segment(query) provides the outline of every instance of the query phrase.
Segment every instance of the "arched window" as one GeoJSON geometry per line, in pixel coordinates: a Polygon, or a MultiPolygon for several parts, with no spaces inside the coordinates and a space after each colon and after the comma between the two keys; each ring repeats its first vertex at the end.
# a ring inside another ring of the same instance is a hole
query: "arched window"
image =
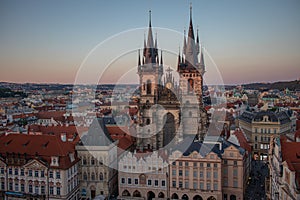
{"type": "Polygon", "coordinates": [[[128,190],[125,190],[122,192],[122,196],[130,196],[130,194],[128,190]]]}
{"type": "Polygon", "coordinates": [[[100,181],[103,181],[103,173],[101,171],[99,177],[100,181]]]}
{"type": "Polygon", "coordinates": [[[188,79],[188,93],[192,93],[194,88],[194,80],[192,79],[188,79]]]}
{"type": "Polygon", "coordinates": [[[146,120],[146,125],[149,125],[150,123],[150,119],[148,117],[146,120]]]}
{"type": "Polygon", "coordinates": [[[85,171],[83,174],[83,180],[87,180],[87,173],[85,171]]]}
{"type": "Polygon", "coordinates": [[[137,190],[135,192],[134,190],[133,197],[141,197],[141,193],[137,190]]]}
{"type": "Polygon", "coordinates": [[[96,173],[92,172],[91,177],[91,178],[94,182],[95,178],[95,174],[96,173]]]}
{"type": "Polygon", "coordinates": [[[141,185],[146,184],[146,176],[143,174],[142,173],[139,177],[139,180],[140,184],[143,184],[141,185]]]}
{"type": "Polygon", "coordinates": [[[91,165],[95,165],[95,161],[94,157],[91,157],[91,165]]]}
{"type": "Polygon", "coordinates": [[[147,81],[146,94],[151,94],[152,86],[151,87],[151,82],[152,81],[148,80],[147,81]]]}
{"type": "Polygon", "coordinates": [[[87,161],[85,157],[84,157],[82,161],[83,165],[86,165],[87,163],[87,161]]]}

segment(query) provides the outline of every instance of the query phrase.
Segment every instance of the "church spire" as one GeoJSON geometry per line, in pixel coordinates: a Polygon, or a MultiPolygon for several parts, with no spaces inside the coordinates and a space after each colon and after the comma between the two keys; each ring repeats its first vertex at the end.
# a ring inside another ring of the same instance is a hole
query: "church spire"
{"type": "Polygon", "coordinates": [[[177,71],[180,71],[181,62],[180,51],[180,45],[179,47],[178,60],[178,64],[177,71]]]}
{"type": "Polygon", "coordinates": [[[190,22],[189,26],[188,37],[194,40],[195,39],[194,36],[193,26],[192,19],[192,4],[190,4],[190,22]]]}
{"type": "Polygon", "coordinates": [[[203,53],[204,49],[202,44],[201,46],[201,50],[200,59],[200,68],[203,74],[205,72],[205,68],[204,57],[203,53]]]}
{"type": "Polygon", "coordinates": [[[140,53],[140,49],[138,49],[138,66],[141,66],[141,62],[140,53]]]}
{"type": "Polygon", "coordinates": [[[197,33],[196,46],[196,55],[200,54],[199,53],[199,35],[198,31],[199,32],[197,27],[197,33]]]}
{"type": "Polygon", "coordinates": [[[186,31],[184,28],[184,38],[183,51],[184,56],[186,53],[186,31]]]}
{"type": "Polygon", "coordinates": [[[195,44],[195,40],[193,27],[192,18],[192,5],[190,5],[190,21],[188,33],[187,44],[186,49],[185,58],[188,64],[188,68],[193,68],[197,65],[198,61],[197,54],[197,50],[195,44]]]}
{"type": "Polygon", "coordinates": [[[152,32],[151,17],[151,10],[149,10],[149,23],[148,34],[147,47],[149,48],[153,48],[153,36],[152,32]]]}
{"type": "Polygon", "coordinates": [[[163,65],[163,61],[162,50],[161,51],[161,58],[160,65],[163,65]]]}

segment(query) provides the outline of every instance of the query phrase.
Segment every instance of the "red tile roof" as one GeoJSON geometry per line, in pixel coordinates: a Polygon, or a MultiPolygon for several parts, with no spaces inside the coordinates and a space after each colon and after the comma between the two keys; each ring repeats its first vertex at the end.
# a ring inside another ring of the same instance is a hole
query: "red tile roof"
{"type": "Polygon", "coordinates": [[[79,137],[85,132],[88,131],[88,127],[84,127],[72,125],[66,126],[67,125],[49,126],[39,125],[33,124],[35,125],[29,125],[28,129],[28,133],[31,134],[38,134],[40,133],[46,135],[44,134],[51,135],[55,135],[59,137],[62,133],[66,133],[67,139],[72,139],[75,133],[78,135],[73,142],[76,143],[79,141],[79,137]]]}
{"type": "Polygon", "coordinates": [[[50,119],[52,118],[57,121],[64,121],[65,119],[64,114],[67,112],[65,111],[42,111],[38,113],[37,116],[40,119],[50,119]]]}
{"type": "Polygon", "coordinates": [[[296,173],[296,180],[298,183],[298,188],[300,185],[300,143],[298,142],[288,142],[286,137],[285,136],[281,136],[280,141],[281,145],[282,159],[283,162],[286,161],[288,168],[296,173]]]}
{"type": "Polygon", "coordinates": [[[251,152],[251,147],[246,138],[243,132],[241,131],[243,130],[238,129],[232,134],[236,136],[239,142],[241,147],[248,151],[250,154],[251,152]]]}
{"type": "Polygon", "coordinates": [[[5,157],[9,155],[26,155],[27,159],[32,160],[30,159],[39,158],[43,161],[46,162],[50,165],[51,161],[51,156],[59,156],[59,167],[52,167],[55,168],[66,169],[70,167],[79,160],[76,155],[75,150],[75,145],[69,142],[65,142],[61,141],[59,137],[52,135],[36,135],[14,134],[11,134],[1,137],[0,147],[0,151],[1,157],[5,157]],[[75,160],[72,163],[69,157],[69,153],[74,153],[75,160]]]}

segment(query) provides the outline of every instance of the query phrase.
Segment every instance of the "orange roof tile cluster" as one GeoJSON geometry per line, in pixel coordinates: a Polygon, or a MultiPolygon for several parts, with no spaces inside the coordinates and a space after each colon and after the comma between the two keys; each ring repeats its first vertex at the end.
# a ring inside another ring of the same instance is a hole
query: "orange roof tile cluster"
{"type": "Polygon", "coordinates": [[[51,160],[51,156],[59,156],[59,166],[54,168],[67,169],[79,160],[75,152],[75,145],[69,142],[64,142],[56,136],[52,135],[36,135],[14,134],[9,134],[1,137],[0,147],[0,151],[1,157],[5,160],[6,157],[13,156],[24,156],[27,161],[29,161],[33,159],[37,159],[47,163],[50,167],[51,160]],[[72,163],[69,155],[70,153],[74,153],[75,160],[72,163]]]}
{"type": "Polygon", "coordinates": [[[40,119],[49,119],[53,118],[55,120],[60,121],[64,121],[65,119],[64,114],[67,112],[65,111],[42,111],[38,113],[37,116],[40,119]]]}

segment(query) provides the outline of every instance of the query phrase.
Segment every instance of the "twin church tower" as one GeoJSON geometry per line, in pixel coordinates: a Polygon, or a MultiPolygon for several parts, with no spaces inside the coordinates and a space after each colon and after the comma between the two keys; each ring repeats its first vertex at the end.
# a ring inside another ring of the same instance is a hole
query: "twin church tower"
{"type": "Polygon", "coordinates": [[[203,85],[203,76],[205,71],[205,67],[203,53],[203,48],[200,48],[198,32],[195,40],[195,38],[192,20],[192,8],[190,8],[190,19],[188,33],[188,37],[184,34],[182,55],[179,51],[177,69],[179,77],[179,84],[175,83],[171,68],[167,68],[164,76],[163,52],[158,50],[157,42],[157,38],[153,38],[151,19],[151,11],[149,11],[149,24],[147,41],[145,38],[143,52],[138,51],[138,67],[137,72],[139,76],[140,91],[139,114],[139,119],[137,129],[137,147],[139,151],[156,150],[176,144],[187,137],[197,140],[203,140],[206,132],[208,122],[206,113],[203,107],[202,99],[203,85]]]}

